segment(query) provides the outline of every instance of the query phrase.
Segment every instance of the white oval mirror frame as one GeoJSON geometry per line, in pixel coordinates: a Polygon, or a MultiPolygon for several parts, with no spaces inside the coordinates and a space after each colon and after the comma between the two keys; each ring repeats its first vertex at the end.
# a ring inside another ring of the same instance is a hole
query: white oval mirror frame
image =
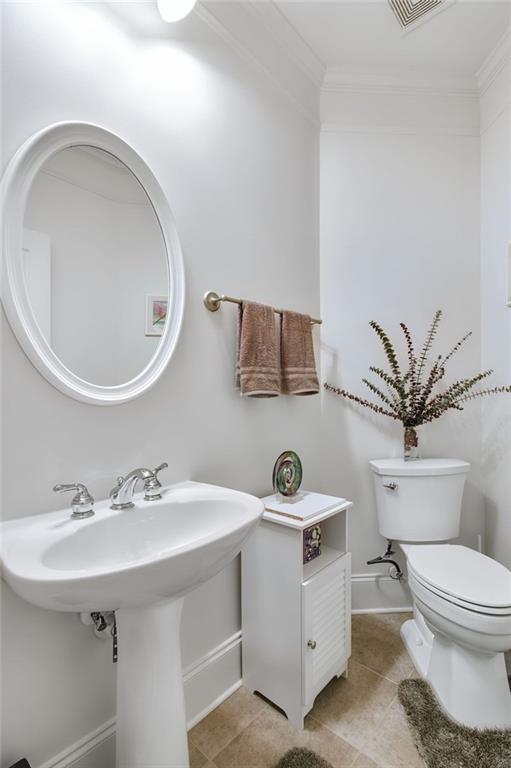
{"type": "Polygon", "coordinates": [[[97,125],[79,122],[61,122],[49,126],[30,137],[18,150],[8,165],[1,183],[2,248],[3,252],[1,298],[9,322],[22,348],[32,363],[46,379],[63,393],[80,401],[100,405],[120,404],[139,396],[149,389],[159,378],[173,353],[181,328],[185,294],[183,258],[174,218],[164,193],[152,171],[132,147],[116,135],[97,125]],[[139,374],[129,381],[115,386],[98,385],[83,380],[66,367],[49,346],[35,319],[30,306],[21,260],[23,221],[26,203],[34,178],[42,166],[55,152],[71,147],[85,145],[96,147],[117,157],[136,177],[146,192],[159,223],[166,248],[168,269],[168,305],[172,310],[167,319],[161,341],[151,360],[139,374]]]}

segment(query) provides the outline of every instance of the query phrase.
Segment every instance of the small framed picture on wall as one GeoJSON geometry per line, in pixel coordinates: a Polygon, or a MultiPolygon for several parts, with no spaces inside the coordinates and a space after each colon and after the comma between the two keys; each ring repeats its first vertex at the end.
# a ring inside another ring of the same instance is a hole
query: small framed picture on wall
{"type": "Polygon", "coordinates": [[[167,316],[168,304],[168,297],[163,295],[146,295],[146,311],[145,336],[161,336],[164,330],[167,316]]]}

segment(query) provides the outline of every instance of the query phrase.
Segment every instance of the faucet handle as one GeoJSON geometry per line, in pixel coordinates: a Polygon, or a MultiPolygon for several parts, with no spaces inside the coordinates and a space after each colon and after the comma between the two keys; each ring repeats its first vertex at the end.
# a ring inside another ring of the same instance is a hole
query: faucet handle
{"type": "Polygon", "coordinates": [[[161,484],[158,478],[158,473],[169,466],[167,462],[164,462],[152,471],[152,476],[146,479],[144,483],[144,489],[145,493],[144,498],[147,501],[152,501],[161,499],[161,494],[159,491],[161,484]]]}
{"type": "Polygon", "coordinates": [[[158,473],[164,469],[168,468],[168,466],[169,466],[167,462],[164,462],[161,464],[153,470],[154,477],[157,478],[158,473]]]}
{"type": "Polygon", "coordinates": [[[58,484],[53,487],[53,491],[57,493],[61,493],[69,491],[77,491],[71,502],[72,509],[72,513],[71,517],[77,519],[82,519],[94,515],[94,511],[93,507],[94,503],[94,499],[84,484],[80,483],[73,483],[69,484],[58,484]]]}

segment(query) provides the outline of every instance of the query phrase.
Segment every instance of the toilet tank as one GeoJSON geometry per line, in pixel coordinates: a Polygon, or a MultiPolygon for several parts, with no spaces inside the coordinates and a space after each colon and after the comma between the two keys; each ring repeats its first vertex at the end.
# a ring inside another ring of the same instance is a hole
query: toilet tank
{"type": "Polygon", "coordinates": [[[462,497],[466,477],[470,469],[470,463],[455,459],[420,459],[409,461],[401,459],[383,459],[370,461],[375,484],[379,532],[386,538],[394,541],[413,542],[431,542],[448,540],[459,536],[462,497]]]}

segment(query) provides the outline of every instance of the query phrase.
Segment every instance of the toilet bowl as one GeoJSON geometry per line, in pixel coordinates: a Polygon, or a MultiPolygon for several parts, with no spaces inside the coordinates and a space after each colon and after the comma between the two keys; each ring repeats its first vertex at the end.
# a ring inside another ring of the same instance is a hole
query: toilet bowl
{"type": "Polygon", "coordinates": [[[511,572],[501,564],[478,552],[463,546],[443,542],[458,535],[463,487],[470,465],[457,460],[433,459],[407,462],[400,460],[371,461],[375,482],[380,533],[399,544],[407,559],[408,581],[414,604],[414,618],[404,623],[401,629],[403,640],[419,674],[429,682],[440,704],[452,719],[471,728],[511,728],[511,696],[505,667],[504,652],[511,649],[511,572]]]}

